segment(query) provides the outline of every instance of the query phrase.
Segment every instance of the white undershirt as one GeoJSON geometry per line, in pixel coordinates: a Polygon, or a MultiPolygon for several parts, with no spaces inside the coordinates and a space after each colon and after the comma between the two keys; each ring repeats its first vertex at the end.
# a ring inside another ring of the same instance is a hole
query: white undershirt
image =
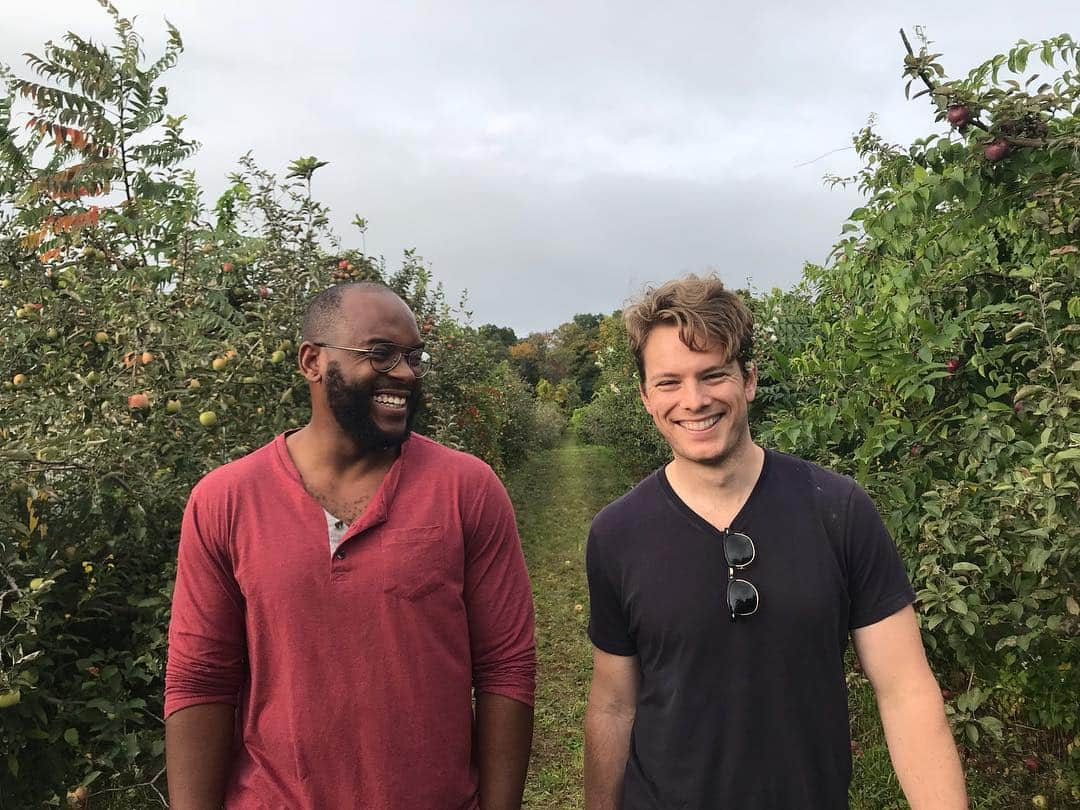
{"type": "Polygon", "coordinates": [[[324,514],[327,522],[330,554],[333,554],[341,543],[348,529],[349,524],[333,515],[324,509],[324,514]]]}

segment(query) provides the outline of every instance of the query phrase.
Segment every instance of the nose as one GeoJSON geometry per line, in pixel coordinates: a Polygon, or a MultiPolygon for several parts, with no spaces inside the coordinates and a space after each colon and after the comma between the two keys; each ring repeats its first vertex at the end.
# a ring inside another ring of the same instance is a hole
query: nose
{"type": "Polygon", "coordinates": [[[692,381],[685,387],[684,407],[691,411],[698,411],[707,407],[712,402],[712,397],[707,387],[698,381],[692,381]]]}
{"type": "Polygon", "coordinates": [[[415,372],[409,364],[405,356],[402,353],[394,366],[385,374],[410,385],[411,386],[418,378],[415,372]]]}

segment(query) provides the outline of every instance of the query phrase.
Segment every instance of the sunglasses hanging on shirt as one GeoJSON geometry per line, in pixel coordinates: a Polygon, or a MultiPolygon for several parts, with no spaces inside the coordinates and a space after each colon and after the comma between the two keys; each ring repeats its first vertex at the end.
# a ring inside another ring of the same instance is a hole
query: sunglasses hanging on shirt
{"type": "Polygon", "coordinates": [[[757,612],[760,601],[759,591],[749,580],[736,577],[736,573],[748,567],[756,557],[756,550],[753,542],[748,535],[726,529],[723,535],[723,550],[728,569],[727,602],[732,624],[740,616],[747,617],[757,612]]]}

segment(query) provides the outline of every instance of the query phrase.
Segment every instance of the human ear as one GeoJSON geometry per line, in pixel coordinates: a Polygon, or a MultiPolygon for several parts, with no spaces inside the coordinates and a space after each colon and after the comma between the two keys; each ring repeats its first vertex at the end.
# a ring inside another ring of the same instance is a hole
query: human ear
{"type": "Polygon", "coordinates": [[[319,347],[308,341],[304,341],[298,349],[298,363],[300,371],[307,381],[311,383],[321,382],[323,374],[321,363],[322,352],[319,347]]]}

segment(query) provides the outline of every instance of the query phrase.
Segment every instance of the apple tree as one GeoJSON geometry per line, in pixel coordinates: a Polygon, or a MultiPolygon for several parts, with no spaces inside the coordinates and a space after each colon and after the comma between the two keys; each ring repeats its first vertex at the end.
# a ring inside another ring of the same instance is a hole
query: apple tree
{"type": "Polygon", "coordinates": [[[874,496],[901,548],[916,588],[923,632],[936,670],[956,697],[949,706],[964,741],[974,747],[987,738],[1015,746],[1018,736],[1036,730],[1047,746],[1063,751],[1080,729],[1076,698],[1080,683],[1080,611],[1076,591],[1080,516],[1080,362],[1080,48],[1065,35],[1039,43],[1022,42],[958,79],[948,79],[937,54],[909,48],[904,73],[944,128],[906,147],[889,144],[868,126],[854,140],[866,167],[851,180],[867,195],[866,203],[853,212],[828,266],[808,268],[802,289],[812,308],[813,338],[784,363],[791,370],[785,386],[798,403],[773,413],[769,442],[854,475],[874,496]],[[1028,61],[1040,60],[1046,76],[1028,75],[1028,61]]]}
{"type": "Polygon", "coordinates": [[[186,161],[198,146],[184,134],[184,117],[170,115],[163,77],[183,53],[181,34],[170,26],[163,54],[149,61],[131,21],[103,0],[116,34],[112,45],[100,45],[71,33],[29,58],[30,78],[3,71],[0,110],[0,465],[4,486],[0,499],[0,796],[15,807],[57,802],[80,784],[93,792],[138,786],[154,802],[163,790],[162,688],[168,612],[180,518],[189,490],[204,473],[307,421],[306,384],[296,370],[297,335],[306,301],[329,284],[359,280],[385,281],[411,304],[437,358],[437,369],[426,379],[429,404],[423,429],[504,469],[522,456],[532,441],[535,403],[523,381],[488,355],[477,332],[458,323],[422,260],[409,251],[397,271],[358,250],[343,250],[329,228],[329,212],[312,194],[325,161],[299,157],[280,178],[244,155],[225,193],[209,208],[186,161]]]}

